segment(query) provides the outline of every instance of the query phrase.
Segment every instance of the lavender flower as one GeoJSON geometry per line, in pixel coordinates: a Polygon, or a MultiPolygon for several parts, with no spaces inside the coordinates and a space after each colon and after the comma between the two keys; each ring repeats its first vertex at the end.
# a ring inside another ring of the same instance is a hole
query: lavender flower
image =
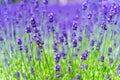
{"type": "Polygon", "coordinates": [[[113,58],[110,58],[109,61],[110,64],[114,63],[113,62],[113,58]]]}
{"type": "Polygon", "coordinates": [[[23,46],[19,46],[19,50],[22,51],[23,50],[23,46]]]}
{"type": "Polygon", "coordinates": [[[73,30],[77,30],[77,22],[73,22],[72,27],[73,30]]]}
{"type": "Polygon", "coordinates": [[[83,54],[81,56],[81,60],[86,60],[88,56],[88,50],[85,50],[83,54]]]}
{"type": "Polygon", "coordinates": [[[72,40],[73,46],[72,44],[73,47],[77,47],[77,40],[75,39],[72,40]]]}
{"type": "Polygon", "coordinates": [[[77,74],[76,77],[77,80],[81,79],[80,78],[80,74],[77,74]]]}
{"type": "Polygon", "coordinates": [[[0,35],[0,41],[3,41],[3,39],[0,35]]]}
{"type": "Polygon", "coordinates": [[[30,27],[26,27],[25,31],[26,33],[30,33],[31,32],[31,28],[30,27]]]}
{"type": "Polygon", "coordinates": [[[117,69],[118,71],[119,73],[120,71],[120,64],[119,64],[117,69]]]}
{"type": "Polygon", "coordinates": [[[69,65],[68,70],[69,74],[71,71],[71,67],[69,65]]]}
{"type": "Polygon", "coordinates": [[[20,45],[22,44],[22,40],[20,38],[17,40],[17,44],[20,45]]]}
{"type": "Polygon", "coordinates": [[[112,52],[112,48],[110,46],[108,49],[108,52],[112,52]]]}
{"type": "Polygon", "coordinates": [[[48,15],[49,19],[49,21],[51,24],[54,20],[54,18],[53,13],[49,13],[48,15]]]}
{"type": "Polygon", "coordinates": [[[43,2],[46,6],[48,4],[48,0],[43,0],[43,2]]]}
{"type": "Polygon", "coordinates": [[[107,73],[105,77],[108,78],[111,76],[108,74],[107,73]]]}
{"type": "Polygon", "coordinates": [[[56,53],[55,56],[55,62],[58,63],[59,62],[61,57],[61,53],[56,53]]]}
{"type": "Polygon", "coordinates": [[[33,16],[31,19],[31,25],[33,28],[36,27],[36,22],[33,16]]]}
{"type": "Polygon", "coordinates": [[[79,42],[83,41],[82,40],[82,36],[79,36],[78,39],[79,42]]]}
{"type": "Polygon", "coordinates": [[[60,64],[56,64],[55,69],[56,72],[59,72],[60,70],[60,64]]]}
{"type": "Polygon", "coordinates": [[[100,58],[101,62],[104,62],[104,57],[103,54],[100,58]]]}
{"type": "Polygon", "coordinates": [[[34,68],[32,66],[30,69],[33,74],[34,72],[34,68]]]}
{"type": "Polygon", "coordinates": [[[81,65],[80,63],[79,68],[82,69],[83,67],[82,63],[81,65]]]}
{"type": "Polygon", "coordinates": [[[17,70],[16,75],[17,76],[15,77],[20,78],[20,74],[17,70]]]}
{"type": "Polygon", "coordinates": [[[60,73],[56,74],[56,78],[60,78],[60,74],[58,74],[60,73]]]}

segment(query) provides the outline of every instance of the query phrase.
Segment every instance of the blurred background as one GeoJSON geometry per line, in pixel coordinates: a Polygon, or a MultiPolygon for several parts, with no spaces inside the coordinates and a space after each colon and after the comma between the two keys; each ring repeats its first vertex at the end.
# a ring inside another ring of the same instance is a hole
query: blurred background
{"type": "MultiPolygon", "coordinates": [[[[63,4],[67,4],[72,3],[70,4],[79,3],[85,1],[86,1],[86,0],[47,0],[50,2],[48,3],[54,4],[58,3],[63,4]]],[[[96,2],[100,1],[104,3],[116,1],[120,1],[120,0],[87,0],[91,2],[96,2]]],[[[23,1],[21,0],[0,0],[0,3],[7,2],[9,3],[14,2],[15,3],[16,2],[23,1]]],[[[28,2],[31,0],[22,0],[28,2]]],[[[40,0],[38,1],[42,2],[42,0],[40,0]]]]}

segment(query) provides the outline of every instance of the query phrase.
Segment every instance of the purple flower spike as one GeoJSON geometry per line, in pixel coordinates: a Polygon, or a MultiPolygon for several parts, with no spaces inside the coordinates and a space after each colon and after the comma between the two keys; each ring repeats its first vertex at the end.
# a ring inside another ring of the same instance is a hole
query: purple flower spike
{"type": "Polygon", "coordinates": [[[30,33],[31,32],[31,28],[30,27],[26,27],[25,31],[26,33],[30,33]]]}
{"type": "Polygon", "coordinates": [[[73,30],[77,30],[77,22],[73,22],[72,27],[73,30]]]}
{"type": "Polygon", "coordinates": [[[108,52],[112,52],[112,48],[110,46],[108,49],[108,52]]]}
{"type": "Polygon", "coordinates": [[[19,50],[22,51],[23,50],[23,46],[19,46],[19,50]]]}
{"type": "Polygon", "coordinates": [[[100,58],[101,62],[104,62],[104,57],[103,54],[100,58]]]}
{"type": "Polygon", "coordinates": [[[77,80],[81,79],[80,78],[80,74],[77,74],[76,77],[77,80]]]}
{"type": "Polygon", "coordinates": [[[60,64],[56,64],[55,69],[56,72],[59,72],[60,70],[60,64]]]}
{"type": "Polygon", "coordinates": [[[18,39],[17,42],[18,45],[21,45],[22,44],[22,40],[20,39],[18,39]]]}
{"type": "Polygon", "coordinates": [[[49,21],[51,24],[54,20],[54,18],[53,13],[49,13],[48,15],[49,19],[49,21]]]}
{"type": "Polygon", "coordinates": [[[82,40],[82,36],[79,36],[78,39],[79,42],[83,41],[82,40]]]}
{"type": "Polygon", "coordinates": [[[36,22],[34,18],[32,16],[31,21],[31,25],[33,28],[36,27],[36,22]]]}
{"type": "Polygon", "coordinates": [[[83,65],[81,63],[79,67],[81,70],[83,67],[83,65]]]}
{"type": "Polygon", "coordinates": [[[88,50],[85,50],[83,54],[81,56],[81,60],[86,60],[88,56],[88,50]]]}
{"type": "Polygon", "coordinates": [[[20,74],[17,70],[16,75],[17,76],[15,77],[20,78],[20,74]]]}
{"type": "Polygon", "coordinates": [[[73,47],[77,47],[77,40],[75,39],[72,40],[73,46],[72,44],[73,47]]]}
{"type": "Polygon", "coordinates": [[[34,69],[35,68],[31,67],[31,72],[34,73],[34,69]]]}
{"type": "Polygon", "coordinates": [[[90,45],[90,46],[94,46],[95,40],[91,40],[90,45]]]}
{"type": "Polygon", "coordinates": [[[70,65],[68,68],[68,72],[70,73],[71,69],[70,65]]]}
{"type": "Polygon", "coordinates": [[[60,74],[58,74],[60,73],[56,74],[56,78],[60,78],[60,74]]]}
{"type": "Polygon", "coordinates": [[[105,77],[108,79],[110,77],[109,73],[108,75],[107,73],[105,77]]]}
{"type": "Polygon", "coordinates": [[[84,10],[88,9],[87,8],[87,4],[88,3],[84,2],[82,8],[84,10]]]}
{"type": "Polygon", "coordinates": [[[109,58],[111,59],[109,61],[111,65],[113,62],[113,58],[109,58]]]}
{"type": "Polygon", "coordinates": [[[3,39],[0,35],[0,41],[3,41],[3,39]]]}
{"type": "Polygon", "coordinates": [[[55,62],[58,63],[59,62],[61,57],[61,53],[56,53],[55,56],[55,62]]]}
{"type": "Polygon", "coordinates": [[[43,0],[43,4],[47,5],[48,4],[48,0],[43,0]]]}
{"type": "Polygon", "coordinates": [[[120,69],[120,64],[119,64],[117,69],[119,73],[120,69]]]}

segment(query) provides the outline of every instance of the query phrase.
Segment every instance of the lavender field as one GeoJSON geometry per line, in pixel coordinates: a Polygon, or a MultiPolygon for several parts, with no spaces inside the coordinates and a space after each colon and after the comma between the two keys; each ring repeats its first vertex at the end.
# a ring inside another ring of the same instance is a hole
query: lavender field
{"type": "Polygon", "coordinates": [[[11,3],[7,2],[1,2],[0,7],[0,80],[120,80],[120,2],[98,1],[87,0],[83,2],[77,3],[71,4],[73,3],[68,3],[63,5],[59,3],[52,4],[47,0],[43,0],[41,3],[37,0],[32,0],[28,1],[22,0],[16,3],[12,2],[11,3]]]}

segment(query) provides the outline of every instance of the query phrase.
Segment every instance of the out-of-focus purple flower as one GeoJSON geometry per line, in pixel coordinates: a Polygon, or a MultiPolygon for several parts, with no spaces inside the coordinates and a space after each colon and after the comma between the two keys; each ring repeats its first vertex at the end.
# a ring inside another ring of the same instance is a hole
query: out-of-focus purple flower
{"type": "Polygon", "coordinates": [[[81,69],[83,69],[83,65],[81,63],[79,67],[81,69]]]}
{"type": "Polygon", "coordinates": [[[65,57],[66,55],[66,53],[62,51],[61,54],[61,56],[65,57]]]}
{"type": "Polygon", "coordinates": [[[90,12],[89,12],[88,17],[89,21],[92,17],[92,13],[90,12]]]}
{"type": "Polygon", "coordinates": [[[108,79],[110,76],[111,75],[107,74],[104,76],[108,79]]]}
{"type": "Polygon", "coordinates": [[[38,33],[39,31],[40,30],[36,27],[33,28],[33,29],[35,33],[38,33]]]}
{"type": "Polygon", "coordinates": [[[68,61],[68,64],[72,63],[71,62],[70,58],[68,61]]]}
{"type": "Polygon", "coordinates": [[[81,60],[86,60],[88,56],[88,50],[85,50],[83,54],[81,56],[81,60]]]}
{"type": "Polygon", "coordinates": [[[39,49],[36,50],[36,55],[39,56],[41,52],[41,50],[39,49]]]}
{"type": "Polygon", "coordinates": [[[72,38],[75,38],[76,36],[76,32],[73,32],[72,34],[72,38]]]}
{"type": "Polygon", "coordinates": [[[55,54],[55,62],[58,63],[59,62],[61,57],[61,52],[60,54],[59,52],[55,54]]]}
{"type": "Polygon", "coordinates": [[[99,50],[102,43],[101,41],[97,43],[97,50],[99,50]]]}
{"type": "Polygon", "coordinates": [[[30,27],[26,27],[25,31],[26,33],[30,33],[31,32],[31,28],[30,27]]]}
{"type": "Polygon", "coordinates": [[[114,63],[113,62],[113,58],[110,58],[109,61],[110,64],[114,63]]]}
{"type": "Polygon", "coordinates": [[[79,40],[81,43],[82,39],[82,36],[79,36],[78,38],[78,42],[79,40]]]}
{"type": "Polygon", "coordinates": [[[85,10],[87,9],[87,2],[84,2],[82,6],[82,9],[85,10]]]}
{"type": "Polygon", "coordinates": [[[120,64],[119,64],[117,69],[119,73],[120,69],[120,64]]]}
{"type": "Polygon", "coordinates": [[[33,74],[34,72],[34,68],[32,66],[30,69],[33,74]]]}
{"type": "Polygon", "coordinates": [[[94,46],[95,40],[91,40],[90,45],[90,46],[94,46]]]}
{"type": "Polygon", "coordinates": [[[55,29],[53,25],[51,28],[52,33],[53,32],[55,32],[55,29]]]}
{"type": "Polygon", "coordinates": [[[64,31],[62,31],[63,36],[67,39],[67,33],[64,29],[64,31]]]}
{"type": "Polygon", "coordinates": [[[36,22],[33,16],[31,19],[31,25],[33,28],[36,27],[36,22]]]}
{"type": "Polygon", "coordinates": [[[13,53],[13,46],[14,45],[10,44],[10,49],[13,53]]]}
{"type": "Polygon", "coordinates": [[[0,36],[0,41],[3,41],[3,37],[0,36]]]}
{"type": "Polygon", "coordinates": [[[68,65],[68,71],[70,74],[71,69],[70,65],[69,67],[68,65]]]}
{"type": "Polygon", "coordinates": [[[112,47],[109,47],[108,50],[108,52],[112,52],[112,47]]]}
{"type": "Polygon", "coordinates": [[[73,30],[77,30],[77,22],[73,22],[72,27],[73,30]]]}
{"type": "Polygon", "coordinates": [[[54,16],[53,13],[49,13],[48,15],[49,19],[49,21],[51,24],[54,20],[54,16]]]}
{"type": "Polygon", "coordinates": [[[85,65],[85,69],[88,70],[88,65],[85,65]]]}
{"type": "Polygon", "coordinates": [[[25,72],[24,74],[24,79],[26,79],[27,78],[27,74],[25,72]]]}
{"type": "Polygon", "coordinates": [[[43,0],[43,4],[47,5],[48,4],[48,0],[43,0]]]}
{"type": "Polygon", "coordinates": [[[59,38],[60,43],[63,43],[64,42],[64,38],[65,37],[61,36],[59,38]]]}
{"type": "Polygon", "coordinates": [[[100,58],[101,62],[104,62],[104,57],[103,54],[100,58]]]}
{"type": "Polygon", "coordinates": [[[17,40],[17,44],[20,45],[22,44],[22,40],[20,38],[17,40]]]}
{"type": "Polygon", "coordinates": [[[60,78],[60,74],[58,74],[60,73],[56,74],[56,78],[60,78]]]}
{"type": "Polygon", "coordinates": [[[106,22],[103,22],[101,25],[101,26],[103,30],[107,30],[107,27],[106,22]]]}
{"type": "Polygon", "coordinates": [[[19,78],[20,78],[20,72],[17,71],[16,73],[16,77],[19,78]]]}
{"type": "Polygon", "coordinates": [[[77,80],[80,80],[80,74],[77,74],[76,77],[77,80]]]}
{"type": "Polygon", "coordinates": [[[74,39],[72,41],[73,46],[72,44],[73,47],[77,47],[77,41],[78,40],[74,39]]]}
{"type": "Polygon", "coordinates": [[[59,72],[60,70],[60,64],[56,64],[55,69],[56,72],[59,72]]]}
{"type": "Polygon", "coordinates": [[[57,52],[58,50],[57,46],[55,45],[53,46],[54,52],[57,52]]]}
{"type": "Polygon", "coordinates": [[[29,54],[28,57],[28,58],[31,62],[32,54],[29,54]]]}
{"type": "Polygon", "coordinates": [[[26,44],[24,47],[25,52],[27,53],[28,51],[28,46],[26,44]]]}
{"type": "Polygon", "coordinates": [[[23,46],[19,46],[19,50],[22,51],[23,50],[23,46]]]}

